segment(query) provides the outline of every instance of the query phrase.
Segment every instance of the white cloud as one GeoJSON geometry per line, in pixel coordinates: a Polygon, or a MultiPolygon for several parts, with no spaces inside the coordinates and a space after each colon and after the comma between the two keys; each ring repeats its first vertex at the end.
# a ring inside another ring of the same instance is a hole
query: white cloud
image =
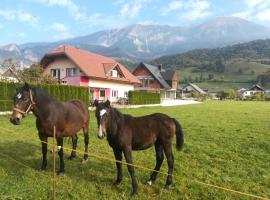
{"type": "Polygon", "coordinates": [[[171,12],[176,11],[182,9],[184,5],[183,2],[175,0],[173,1],[171,1],[165,8],[161,9],[162,16],[163,15],[167,15],[171,12]]]}
{"type": "Polygon", "coordinates": [[[132,0],[130,1],[118,1],[118,4],[121,4],[120,15],[123,19],[129,18],[129,19],[137,17],[142,9],[144,8],[145,4],[146,4],[152,1],[153,0],[132,0]]]}
{"type": "Polygon", "coordinates": [[[180,18],[184,18],[184,19],[192,21],[195,20],[199,19],[204,18],[211,15],[213,13],[209,10],[211,6],[211,5],[209,1],[205,0],[190,0],[186,2],[185,2],[184,6],[185,10],[185,12],[179,15],[180,18]]]}
{"type": "Polygon", "coordinates": [[[241,18],[245,19],[249,19],[251,16],[251,12],[249,11],[242,11],[244,12],[240,12],[232,14],[232,16],[241,18]]]}
{"type": "Polygon", "coordinates": [[[257,12],[256,18],[261,21],[269,21],[270,23],[270,9],[266,9],[264,10],[263,10],[258,13],[257,12]]]}
{"type": "Polygon", "coordinates": [[[61,23],[53,23],[50,27],[52,30],[64,32],[68,31],[68,27],[61,23]]]}
{"type": "Polygon", "coordinates": [[[61,34],[54,35],[53,38],[57,40],[63,40],[68,39],[74,37],[72,34],[68,33],[59,33],[61,34]]]}
{"type": "Polygon", "coordinates": [[[72,1],[74,0],[36,0],[39,2],[49,6],[58,6],[67,8],[72,17],[74,17],[76,20],[80,20],[84,14],[81,13],[83,13],[80,7],[81,6],[79,6],[72,1]]]}
{"type": "Polygon", "coordinates": [[[246,4],[248,8],[254,8],[254,6],[258,6],[266,3],[268,0],[245,0],[245,4],[246,4]]]}
{"type": "Polygon", "coordinates": [[[28,12],[20,9],[21,10],[0,10],[0,16],[6,19],[7,20],[11,21],[12,20],[16,20],[22,22],[27,23],[32,26],[35,27],[37,27],[38,23],[38,18],[34,16],[28,12]]]}
{"type": "Polygon", "coordinates": [[[0,10],[0,16],[6,19],[7,20],[14,20],[16,18],[16,14],[14,10],[0,10]]]}
{"type": "Polygon", "coordinates": [[[243,0],[243,2],[245,6],[245,10],[240,11],[231,15],[239,17],[249,20],[257,20],[263,22],[270,22],[270,1],[268,0],[243,0]]]}

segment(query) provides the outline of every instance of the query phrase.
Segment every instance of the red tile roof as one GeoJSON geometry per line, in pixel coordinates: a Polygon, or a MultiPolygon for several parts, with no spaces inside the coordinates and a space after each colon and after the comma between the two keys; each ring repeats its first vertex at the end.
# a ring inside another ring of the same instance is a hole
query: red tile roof
{"type": "MultiPolygon", "coordinates": [[[[44,60],[48,58],[53,57],[60,55],[64,55],[66,56],[75,63],[86,76],[94,78],[98,78],[117,81],[128,82],[138,84],[141,82],[125,67],[112,58],[96,54],[70,46],[66,45],[63,45],[49,52],[40,60],[42,64],[44,60]],[[115,78],[109,77],[106,75],[108,71],[112,69],[116,64],[118,65],[120,69],[124,76],[124,78],[115,78]]],[[[47,68],[48,65],[43,66],[47,68]]]]}

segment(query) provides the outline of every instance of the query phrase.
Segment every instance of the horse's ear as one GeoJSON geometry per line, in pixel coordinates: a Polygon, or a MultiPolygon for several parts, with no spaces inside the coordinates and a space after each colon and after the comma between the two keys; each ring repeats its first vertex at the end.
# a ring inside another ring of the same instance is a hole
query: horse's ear
{"type": "Polygon", "coordinates": [[[97,107],[99,103],[98,104],[98,100],[95,100],[93,104],[96,108],[97,107]]]}
{"type": "Polygon", "coordinates": [[[110,107],[110,101],[108,100],[104,103],[105,107],[110,107]]]}

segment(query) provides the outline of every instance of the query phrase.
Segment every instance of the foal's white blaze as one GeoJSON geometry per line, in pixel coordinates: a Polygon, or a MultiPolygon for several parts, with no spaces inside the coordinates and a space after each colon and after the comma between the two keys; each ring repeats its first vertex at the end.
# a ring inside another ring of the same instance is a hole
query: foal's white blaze
{"type": "MultiPolygon", "coordinates": [[[[102,128],[101,124],[100,123],[98,135],[101,139],[103,137],[102,128]]],[[[100,112],[100,118],[102,118],[102,117],[106,112],[105,108],[104,110],[103,108],[100,112]]]]}
{"type": "Polygon", "coordinates": [[[103,137],[102,128],[101,124],[99,127],[98,137],[99,135],[100,138],[103,137]]]}
{"type": "Polygon", "coordinates": [[[19,94],[18,92],[17,97],[19,100],[22,96],[22,94],[20,93],[19,94]]]}
{"type": "Polygon", "coordinates": [[[105,108],[104,110],[103,108],[100,112],[100,117],[102,117],[106,112],[105,108]]]}

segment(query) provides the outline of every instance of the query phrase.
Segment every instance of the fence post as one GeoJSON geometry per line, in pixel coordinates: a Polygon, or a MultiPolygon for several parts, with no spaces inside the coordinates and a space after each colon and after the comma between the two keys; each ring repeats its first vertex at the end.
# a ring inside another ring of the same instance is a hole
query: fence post
{"type": "Polygon", "coordinates": [[[55,138],[56,130],[55,125],[53,128],[53,172],[52,187],[52,200],[56,200],[56,180],[55,165],[55,152],[56,154],[55,142],[56,136],[55,138]]]}

